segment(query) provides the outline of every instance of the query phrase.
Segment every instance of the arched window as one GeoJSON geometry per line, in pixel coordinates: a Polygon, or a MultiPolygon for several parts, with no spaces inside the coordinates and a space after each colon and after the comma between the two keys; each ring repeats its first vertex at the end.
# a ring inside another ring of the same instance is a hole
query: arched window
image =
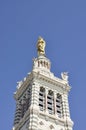
{"type": "Polygon", "coordinates": [[[22,108],[22,118],[30,106],[31,104],[31,87],[29,87],[27,91],[23,96],[23,97],[22,101],[23,99],[22,108]]]}
{"type": "Polygon", "coordinates": [[[30,106],[31,104],[31,97],[32,87],[30,86],[28,86],[28,90],[24,93],[20,99],[18,99],[18,101],[16,105],[16,110],[15,115],[14,124],[18,124],[22,117],[23,119],[24,115],[30,106]]]}
{"type": "Polygon", "coordinates": [[[22,109],[21,102],[19,101],[16,105],[16,109],[15,116],[14,125],[19,123],[20,120],[22,115],[21,111],[22,109]]]}
{"type": "Polygon", "coordinates": [[[45,88],[41,87],[40,86],[39,97],[39,107],[41,111],[44,111],[45,109],[45,88]]]}
{"type": "Polygon", "coordinates": [[[31,104],[31,99],[32,91],[32,87],[30,86],[27,91],[27,96],[28,94],[27,101],[27,108],[29,108],[31,104]]]}
{"type": "Polygon", "coordinates": [[[54,95],[52,90],[50,90],[48,91],[47,100],[47,107],[49,114],[54,114],[54,95]]]}
{"type": "Polygon", "coordinates": [[[56,108],[58,116],[59,117],[61,118],[62,116],[62,98],[61,94],[58,93],[56,99],[56,108]]]}

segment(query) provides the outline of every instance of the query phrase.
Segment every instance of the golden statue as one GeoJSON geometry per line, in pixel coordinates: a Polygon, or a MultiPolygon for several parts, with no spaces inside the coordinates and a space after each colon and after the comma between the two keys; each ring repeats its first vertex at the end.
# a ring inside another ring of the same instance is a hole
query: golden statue
{"type": "Polygon", "coordinates": [[[41,55],[45,55],[45,46],[46,44],[43,38],[41,37],[40,36],[37,42],[37,46],[38,56],[41,55]]]}

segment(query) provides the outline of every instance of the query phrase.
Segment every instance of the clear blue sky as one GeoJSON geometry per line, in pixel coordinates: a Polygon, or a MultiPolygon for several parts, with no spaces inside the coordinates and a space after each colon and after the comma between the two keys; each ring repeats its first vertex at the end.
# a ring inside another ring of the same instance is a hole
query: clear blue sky
{"type": "Polygon", "coordinates": [[[32,59],[37,56],[36,49],[36,44],[38,36],[42,36],[46,41],[46,53],[47,57],[51,60],[52,64],[51,71],[59,78],[62,71],[69,71],[69,81],[72,88],[69,95],[70,109],[71,113],[71,117],[74,122],[74,130],[84,130],[86,127],[86,100],[85,102],[86,96],[86,55],[86,1],[84,0],[30,0],[0,0],[0,130],[11,130],[13,123],[15,108],[15,102],[12,94],[16,91],[16,82],[23,79],[32,68],[32,59]]]}

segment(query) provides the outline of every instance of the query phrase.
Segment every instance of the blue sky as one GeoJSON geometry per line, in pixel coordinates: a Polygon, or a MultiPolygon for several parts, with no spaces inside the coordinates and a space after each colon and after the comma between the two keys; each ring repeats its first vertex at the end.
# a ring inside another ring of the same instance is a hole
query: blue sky
{"type": "Polygon", "coordinates": [[[60,73],[64,71],[69,71],[69,82],[72,88],[70,92],[69,97],[71,117],[74,122],[74,130],[84,130],[86,122],[85,116],[86,117],[86,75],[85,77],[86,71],[86,15],[86,0],[64,0],[66,1],[60,0],[45,0],[47,1],[41,0],[7,0],[0,0],[0,91],[1,89],[0,96],[0,130],[11,130],[13,124],[15,108],[15,102],[12,94],[16,91],[16,82],[23,79],[32,69],[32,58],[37,57],[36,46],[37,40],[40,35],[46,40],[46,53],[47,57],[51,60],[52,66],[51,71],[58,77],[60,77],[60,73]]]}

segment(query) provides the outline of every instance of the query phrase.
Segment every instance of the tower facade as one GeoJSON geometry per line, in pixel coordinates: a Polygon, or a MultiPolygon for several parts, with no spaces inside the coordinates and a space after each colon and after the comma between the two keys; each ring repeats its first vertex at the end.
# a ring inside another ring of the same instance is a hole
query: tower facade
{"type": "Polygon", "coordinates": [[[69,107],[68,98],[68,94],[70,90],[70,87],[68,83],[68,76],[66,72],[61,73],[61,79],[57,77],[55,77],[53,73],[50,70],[51,66],[51,62],[50,61],[45,55],[45,46],[46,44],[44,40],[41,37],[38,39],[37,46],[38,57],[33,60],[33,66],[32,71],[27,75],[29,76],[25,77],[23,81],[18,82],[17,89],[14,95],[16,102],[16,108],[14,122],[13,130],[72,130],[73,125],[73,121],[71,120],[69,107]]]}

